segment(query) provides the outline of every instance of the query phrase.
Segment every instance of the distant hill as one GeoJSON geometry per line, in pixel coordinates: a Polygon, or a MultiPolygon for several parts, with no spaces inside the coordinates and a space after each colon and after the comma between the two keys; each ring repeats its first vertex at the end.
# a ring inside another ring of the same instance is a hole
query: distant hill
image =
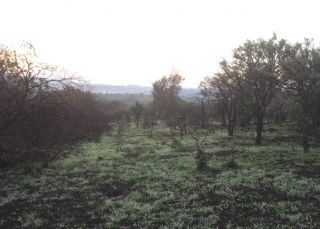
{"type": "MultiPolygon", "coordinates": [[[[95,84],[90,85],[92,93],[98,94],[96,96],[100,99],[111,101],[113,100],[120,101],[124,103],[129,106],[131,106],[137,101],[147,104],[152,101],[152,97],[151,93],[152,87],[148,87],[136,85],[113,85],[95,84]]],[[[182,88],[180,95],[183,100],[188,101],[192,101],[194,97],[198,96],[199,90],[195,88],[182,88]]]]}
{"type": "Polygon", "coordinates": [[[151,94],[151,87],[147,87],[136,85],[114,85],[96,84],[92,84],[91,87],[93,93],[112,94],[151,94]]]}
{"type": "Polygon", "coordinates": [[[135,104],[136,101],[138,101],[144,104],[150,104],[148,103],[152,102],[152,98],[151,94],[122,94],[118,93],[114,94],[100,93],[96,93],[97,98],[101,100],[114,101],[119,101],[123,103],[127,106],[129,107],[135,104]]]}
{"type": "MultiPolygon", "coordinates": [[[[112,94],[141,94],[150,95],[151,93],[152,87],[141,86],[137,85],[114,85],[96,84],[92,84],[91,87],[93,93],[112,94]]],[[[182,88],[180,95],[182,97],[195,97],[199,93],[199,89],[195,88],[182,88]]]]}

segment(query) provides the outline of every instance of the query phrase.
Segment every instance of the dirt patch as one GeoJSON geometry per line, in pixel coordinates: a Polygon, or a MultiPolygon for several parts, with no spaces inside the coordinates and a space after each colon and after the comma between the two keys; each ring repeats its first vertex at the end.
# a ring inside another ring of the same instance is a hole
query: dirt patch
{"type": "Polygon", "coordinates": [[[27,211],[31,206],[30,202],[29,202],[26,200],[17,200],[6,204],[0,208],[0,215],[2,219],[5,219],[2,223],[0,219],[0,227],[3,228],[20,228],[21,226],[21,222],[19,222],[18,218],[22,213],[27,211]]]}
{"type": "MultiPolygon", "coordinates": [[[[67,187],[73,187],[71,188],[66,188],[62,186],[61,189],[51,190],[47,192],[41,193],[42,195],[29,205],[33,206],[29,210],[36,212],[38,217],[45,220],[42,226],[44,228],[58,228],[62,225],[67,228],[72,227],[101,228],[102,228],[105,223],[105,219],[104,214],[109,214],[109,209],[101,210],[99,207],[104,200],[109,198],[109,196],[117,196],[128,192],[126,188],[125,189],[126,183],[114,177],[107,176],[99,177],[96,173],[87,171],[83,176],[87,178],[90,185],[83,186],[85,189],[75,183],[67,187]],[[103,186],[104,182],[108,185],[103,186]]],[[[77,174],[69,174],[71,179],[77,174]]]]}
{"type": "Polygon", "coordinates": [[[280,159],[276,161],[278,162],[277,163],[282,166],[288,167],[292,167],[294,164],[294,162],[289,160],[280,159]]]}
{"type": "Polygon", "coordinates": [[[239,142],[236,144],[242,147],[246,147],[255,145],[254,144],[253,141],[249,142],[239,142]]]}
{"type": "Polygon", "coordinates": [[[228,227],[234,228],[243,227],[248,228],[252,227],[252,223],[255,222],[262,223],[268,227],[266,228],[273,228],[279,225],[288,224],[288,220],[283,219],[275,214],[266,213],[262,213],[262,212],[254,208],[247,207],[246,205],[238,205],[236,206],[230,206],[222,210],[219,215],[219,219],[216,225],[218,229],[219,228],[230,228],[228,227]]]}
{"type": "Polygon", "coordinates": [[[225,150],[222,150],[215,153],[215,156],[220,157],[233,156],[241,153],[242,151],[237,150],[233,149],[229,149],[225,150]]]}
{"type": "Polygon", "coordinates": [[[271,209],[270,211],[262,211],[257,208],[250,203],[258,202],[262,202],[271,203],[279,201],[288,200],[288,198],[284,195],[271,188],[265,189],[252,188],[244,186],[240,186],[239,189],[239,194],[232,205],[229,205],[222,209],[219,214],[219,219],[217,223],[218,228],[226,228],[226,224],[231,224],[232,228],[237,227],[250,227],[252,224],[252,222],[257,222],[265,224],[272,228],[278,225],[284,224],[288,223],[286,219],[283,219],[277,215],[277,213],[271,209]]]}
{"type": "Polygon", "coordinates": [[[296,164],[298,163],[293,161],[287,160],[278,160],[277,163],[283,167],[287,167],[292,168],[296,171],[292,172],[299,177],[302,177],[314,179],[319,179],[320,177],[320,165],[314,164],[314,161],[306,160],[302,162],[304,164],[296,164]]]}
{"type": "Polygon", "coordinates": [[[139,157],[141,153],[139,152],[126,152],[122,153],[123,156],[127,158],[138,158],[139,157]]]}
{"type": "Polygon", "coordinates": [[[241,195],[245,200],[243,201],[261,201],[269,203],[271,202],[288,200],[288,196],[287,198],[284,194],[278,192],[275,190],[271,188],[262,189],[252,188],[244,186],[243,185],[240,189],[242,194],[241,195]]]}
{"type": "MultiPolygon", "coordinates": [[[[42,228],[58,228],[60,223],[65,219],[72,219],[71,224],[82,223],[86,223],[86,224],[90,222],[90,219],[87,214],[96,209],[88,204],[83,196],[77,195],[73,195],[69,190],[65,190],[61,189],[44,193],[40,197],[31,201],[26,199],[21,199],[10,202],[0,208],[0,214],[4,220],[0,223],[0,228],[21,228],[24,220],[24,215],[31,213],[35,214],[39,218],[44,220],[42,228]],[[77,206],[81,202],[81,207],[77,206]]],[[[105,220],[103,218],[101,215],[101,222],[105,220]]],[[[32,226],[27,227],[32,229],[32,226]]]]}
{"type": "Polygon", "coordinates": [[[140,156],[145,150],[143,147],[127,147],[123,149],[122,150],[122,155],[126,157],[136,158],[140,156]]]}
{"type": "Polygon", "coordinates": [[[105,196],[111,197],[115,197],[127,194],[128,193],[131,191],[131,186],[123,181],[119,180],[115,180],[104,183],[98,183],[96,186],[96,190],[103,194],[105,196]]]}
{"type": "Polygon", "coordinates": [[[170,153],[172,154],[167,154],[159,156],[159,159],[169,159],[173,158],[186,156],[190,156],[190,154],[184,154],[186,153],[182,154],[183,153],[178,154],[174,154],[170,153]]]}
{"type": "Polygon", "coordinates": [[[210,168],[212,169],[209,169],[211,176],[216,176],[220,174],[221,172],[222,174],[222,171],[218,169],[210,168]]]}
{"type": "Polygon", "coordinates": [[[216,193],[212,191],[208,192],[207,192],[200,195],[200,199],[202,200],[204,206],[208,206],[219,205],[222,201],[224,198],[223,196],[216,193]]]}
{"type": "MultiPolygon", "coordinates": [[[[294,227],[295,225],[290,224],[289,219],[281,217],[278,212],[279,206],[277,202],[288,201],[292,204],[297,202],[297,206],[301,206],[303,202],[307,208],[302,211],[308,212],[313,221],[317,221],[318,217],[318,213],[314,213],[315,209],[318,209],[318,204],[316,199],[312,198],[306,198],[288,197],[283,193],[281,193],[271,187],[261,188],[252,188],[244,186],[241,186],[236,188],[238,192],[231,205],[226,205],[220,204],[223,208],[219,212],[219,219],[216,225],[219,228],[226,228],[227,224],[231,225],[231,228],[242,227],[251,227],[254,222],[258,222],[268,228],[273,228],[279,225],[287,225],[290,227],[294,227]],[[260,202],[268,203],[264,209],[257,208],[255,203],[260,202]]],[[[301,209],[297,208],[298,209],[287,209],[289,212],[296,213],[295,211],[301,212],[301,209]]]]}
{"type": "Polygon", "coordinates": [[[303,165],[296,165],[296,171],[293,173],[300,177],[302,177],[314,179],[319,179],[320,177],[320,166],[318,165],[307,164],[303,165]]]}
{"type": "Polygon", "coordinates": [[[299,136],[291,135],[279,135],[277,136],[266,136],[264,140],[266,142],[264,143],[271,144],[279,144],[285,142],[299,142],[299,136]]]}
{"type": "Polygon", "coordinates": [[[127,194],[127,193],[131,192],[131,185],[117,177],[103,176],[99,177],[88,177],[89,183],[92,186],[99,192],[104,196],[111,197],[115,197],[127,194]]]}

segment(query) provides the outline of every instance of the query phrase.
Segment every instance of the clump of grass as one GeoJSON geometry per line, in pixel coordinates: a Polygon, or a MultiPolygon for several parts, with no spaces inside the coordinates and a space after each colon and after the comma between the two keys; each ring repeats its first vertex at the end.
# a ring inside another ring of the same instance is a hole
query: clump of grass
{"type": "Polygon", "coordinates": [[[239,164],[234,160],[236,159],[232,158],[226,163],[226,167],[231,169],[235,169],[239,168],[239,164]]]}
{"type": "Polygon", "coordinates": [[[278,192],[285,194],[287,197],[296,198],[307,198],[318,195],[320,189],[318,184],[315,182],[311,180],[303,178],[304,179],[298,179],[290,172],[283,172],[278,176],[274,178],[274,186],[278,192]]]}
{"type": "Polygon", "coordinates": [[[205,170],[208,168],[207,163],[208,160],[207,155],[205,151],[207,146],[207,139],[206,141],[207,135],[205,135],[200,141],[200,138],[198,136],[194,137],[195,141],[196,141],[197,153],[195,157],[197,166],[198,171],[199,170],[205,170]]]}
{"type": "Polygon", "coordinates": [[[172,141],[170,146],[172,146],[170,147],[175,149],[181,147],[181,140],[180,140],[176,138],[172,138],[172,141]]]}
{"type": "Polygon", "coordinates": [[[18,218],[18,222],[19,221],[21,222],[23,227],[39,228],[43,225],[44,221],[44,220],[38,217],[35,212],[31,212],[31,213],[24,214],[23,216],[18,218]]]}

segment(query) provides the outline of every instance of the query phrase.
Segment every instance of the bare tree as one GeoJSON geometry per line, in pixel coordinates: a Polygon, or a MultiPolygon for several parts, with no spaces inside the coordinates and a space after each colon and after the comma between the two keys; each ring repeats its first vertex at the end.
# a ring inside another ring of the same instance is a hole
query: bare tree
{"type": "Polygon", "coordinates": [[[207,158],[208,160],[205,150],[206,152],[207,142],[207,134],[202,135],[200,132],[195,131],[193,134],[193,137],[195,141],[196,145],[197,152],[195,156],[197,167],[198,170],[203,170],[207,168],[207,158]]]}
{"type": "Polygon", "coordinates": [[[4,163],[15,162],[23,158],[32,158],[34,154],[55,145],[94,135],[102,132],[107,123],[105,117],[102,104],[96,100],[92,94],[79,87],[81,82],[73,77],[69,77],[64,71],[59,71],[57,68],[47,64],[39,63],[34,49],[31,44],[25,43],[26,52],[18,53],[3,46],[0,47],[0,160],[4,163]]]}

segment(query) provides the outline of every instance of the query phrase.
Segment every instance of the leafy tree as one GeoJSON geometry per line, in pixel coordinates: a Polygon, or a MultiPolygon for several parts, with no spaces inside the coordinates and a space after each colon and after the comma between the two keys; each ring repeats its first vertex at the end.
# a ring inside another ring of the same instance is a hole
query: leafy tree
{"type": "Polygon", "coordinates": [[[106,112],[106,116],[107,116],[109,120],[116,121],[118,121],[124,119],[128,119],[129,115],[130,117],[130,112],[129,112],[126,104],[121,101],[118,101],[114,100],[112,101],[106,102],[106,106],[107,108],[105,112],[106,112]]]}
{"type": "Polygon", "coordinates": [[[190,115],[189,111],[190,113],[189,107],[190,109],[189,103],[182,100],[180,100],[177,104],[177,111],[175,117],[175,125],[178,129],[180,138],[182,139],[185,134],[187,133],[187,129],[188,117],[190,115]]]}
{"type": "Polygon", "coordinates": [[[285,87],[295,99],[300,106],[300,111],[299,120],[303,130],[303,147],[305,152],[309,152],[309,138],[317,133],[320,126],[320,48],[314,46],[311,40],[306,39],[304,43],[297,43],[294,45],[286,45],[288,56],[282,65],[286,75],[286,82],[285,87]]]}
{"type": "Polygon", "coordinates": [[[200,104],[201,115],[200,116],[201,124],[201,128],[206,128],[208,127],[209,113],[208,115],[209,111],[210,100],[212,96],[212,88],[210,84],[210,81],[208,77],[206,77],[205,80],[204,80],[201,82],[199,87],[200,89],[199,97],[196,98],[196,102],[197,100],[200,104]]]}
{"type": "Polygon", "coordinates": [[[143,112],[142,117],[142,127],[146,129],[148,129],[148,135],[150,138],[153,137],[153,133],[154,127],[156,124],[156,112],[152,104],[148,104],[150,105],[146,106],[143,112]]]}
{"type": "Polygon", "coordinates": [[[229,136],[233,136],[235,126],[238,119],[240,102],[239,96],[232,83],[228,77],[228,74],[218,73],[211,78],[205,78],[202,84],[207,84],[211,88],[210,91],[212,99],[211,99],[218,108],[222,117],[223,123],[227,128],[229,136]]]}
{"type": "Polygon", "coordinates": [[[292,107],[292,99],[289,97],[287,92],[285,91],[287,90],[280,90],[275,96],[270,105],[267,111],[266,117],[269,118],[275,122],[273,123],[280,124],[284,123],[287,119],[289,114],[290,108],[291,105],[292,107]]]}
{"type": "Polygon", "coordinates": [[[275,95],[280,90],[283,83],[283,72],[281,65],[285,52],[284,52],[286,41],[282,40],[278,41],[275,35],[271,39],[267,40],[260,39],[256,41],[251,41],[249,40],[241,46],[234,50],[232,63],[223,60],[220,64],[223,74],[228,76],[232,85],[242,98],[243,105],[251,112],[255,119],[256,129],[256,145],[261,145],[263,127],[265,114],[268,107],[275,95]]]}
{"type": "Polygon", "coordinates": [[[137,127],[141,126],[140,125],[141,120],[143,111],[144,111],[144,105],[138,101],[136,101],[135,105],[131,107],[131,110],[133,114],[135,122],[136,122],[137,127]]]}
{"type": "Polygon", "coordinates": [[[180,75],[176,74],[172,74],[167,77],[165,76],[161,78],[161,79],[154,82],[152,86],[153,86],[152,94],[153,98],[153,105],[157,112],[158,117],[162,119],[167,119],[171,118],[175,116],[176,108],[178,102],[180,98],[179,97],[179,93],[181,89],[180,83],[181,83],[183,79],[180,75]]]}

